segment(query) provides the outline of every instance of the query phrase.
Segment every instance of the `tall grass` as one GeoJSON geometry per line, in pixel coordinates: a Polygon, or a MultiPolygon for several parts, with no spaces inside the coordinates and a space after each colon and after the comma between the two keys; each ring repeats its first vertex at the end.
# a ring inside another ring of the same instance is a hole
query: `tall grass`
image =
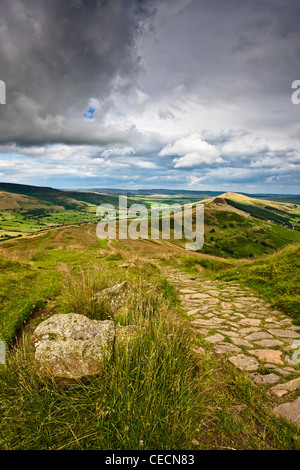
{"type": "Polygon", "coordinates": [[[19,345],[7,352],[7,365],[0,367],[0,449],[9,450],[23,449],[28,450],[78,450],[209,449],[235,448],[242,449],[295,449],[300,444],[292,439],[297,432],[296,427],[278,419],[269,411],[273,403],[263,389],[253,385],[242,372],[235,369],[212,353],[209,345],[201,340],[190,329],[188,321],[181,315],[175,290],[154,265],[133,259],[137,268],[125,270],[118,266],[119,260],[96,259],[78,267],[74,254],[73,272],[66,277],[60,293],[56,294],[56,313],[76,312],[95,319],[113,318],[116,323],[136,325],[136,335],[127,343],[116,341],[114,353],[104,364],[102,374],[85,382],[70,386],[61,386],[50,376],[38,375],[29,355],[29,336],[19,345]],[[127,301],[118,309],[112,309],[110,304],[98,304],[93,299],[94,293],[127,279],[128,285],[127,301]],[[200,356],[195,351],[195,345],[205,348],[205,354],[200,356]],[[245,410],[236,417],[236,407],[245,410]]]}
{"type": "MultiPolygon", "coordinates": [[[[28,348],[25,343],[24,348],[10,355],[6,368],[0,375],[1,394],[0,407],[1,420],[0,429],[0,445],[5,449],[173,449],[189,447],[198,418],[199,409],[195,398],[199,385],[196,362],[192,359],[191,348],[192,339],[184,320],[179,318],[169,307],[169,301],[164,298],[163,293],[164,289],[158,294],[160,286],[156,284],[156,289],[145,290],[142,282],[139,286],[132,292],[126,308],[115,319],[124,323],[134,323],[137,327],[136,337],[127,344],[117,342],[113,357],[107,360],[101,376],[71,388],[59,387],[52,378],[38,377],[28,359],[28,348]],[[156,295],[157,299],[154,303],[150,300],[156,295]]],[[[87,282],[86,287],[93,287],[91,273],[86,277],[81,278],[87,282]]],[[[90,291],[84,290],[84,294],[89,295],[90,291]]],[[[80,295],[75,301],[82,300],[80,295]]]]}

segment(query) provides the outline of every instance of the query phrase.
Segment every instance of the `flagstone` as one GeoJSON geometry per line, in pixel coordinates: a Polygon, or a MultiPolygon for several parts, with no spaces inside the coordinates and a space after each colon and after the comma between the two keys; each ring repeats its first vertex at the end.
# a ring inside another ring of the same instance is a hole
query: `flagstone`
{"type": "Polygon", "coordinates": [[[256,327],[248,327],[244,328],[241,328],[240,330],[240,334],[245,335],[243,334],[247,334],[253,332],[257,332],[261,331],[261,329],[256,327]]]}
{"type": "Polygon", "coordinates": [[[205,329],[197,328],[197,333],[204,335],[207,335],[208,334],[210,330],[209,329],[205,329]]]}
{"type": "Polygon", "coordinates": [[[229,360],[236,367],[241,370],[251,371],[256,370],[259,368],[259,364],[257,360],[254,358],[250,356],[243,354],[238,354],[240,355],[230,357],[229,360]]]}
{"type": "Polygon", "coordinates": [[[244,318],[246,319],[242,319],[241,322],[243,324],[253,326],[259,326],[261,324],[261,320],[260,319],[248,318],[244,318]]]}
{"type": "Polygon", "coordinates": [[[204,339],[209,342],[212,343],[217,343],[222,341],[226,338],[221,334],[217,334],[219,333],[216,334],[212,336],[209,336],[205,338],[204,339]]]}
{"type": "Polygon", "coordinates": [[[231,339],[234,344],[239,346],[243,346],[249,348],[253,347],[253,345],[248,341],[244,339],[232,337],[231,339]]]}
{"type": "Polygon", "coordinates": [[[284,361],[283,363],[281,356],[282,356],[282,351],[269,349],[254,349],[249,351],[249,353],[255,355],[259,360],[273,363],[281,365],[284,365],[284,361]]]}
{"type": "Polygon", "coordinates": [[[273,371],[284,376],[289,375],[290,375],[290,372],[285,370],[286,369],[277,367],[273,364],[272,363],[273,368],[274,369],[272,369],[270,364],[265,364],[264,366],[268,369],[269,369],[275,370],[273,371]]]}
{"type": "Polygon", "coordinates": [[[230,337],[235,337],[235,338],[239,337],[239,334],[237,332],[233,331],[229,330],[231,331],[227,331],[224,329],[218,329],[218,333],[219,332],[226,335],[230,337]]]}
{"type": "Polygon", "coordinates": [[[194,315],[199,312],[199,309],[191,309],[193,310],[189,310],[187,313],[187,315],[192,316],[190,315],[194,315]]]}
{"type": "Polygon", "coordinates": [[[251,375],[253,379],[256,384],[272,384],[278,382],[281,378],[281,377],[273,373],[267,374],[253,373],[251,375]]]}
{"type": "Polygon", "coordinates": [[[299,334],[292,330],[288,329],[268,329],[268,330],[272,335],[280,337],[295,338],[300,338],[300,334],[299,334]]]}
{"type": "Polygon", "coordinates": [[[180,289],[179,292],[183,294],[190,294],[195,293],[195,290],[194,289],[190,289],[186,288],[184,289],[180,289]]]}
{"type": "Polygon", "coordinates": [[[238,353],[242,350],[240,348],[232,344],[228,343],[219,343],[214,346],[214,351],[218,354],[237,353],[238,353]]]}
{"type": "Polygon", "coordinates": [[[250,340],[252,341],[266,339],[270,339],[274,338],[268,333],[264,331],[256,331],[258,332],[254,332],[245,337],[246,340],[250,340]]]}
{"type": "Polygon", "coordinates": [[[210,295],[209,294],[199,293],[195,293],[190,296],[191,299],[212,299],[210,295]]]}
{"type": "Polygon", "coordinates": [[[293,379],[281,384],[279,384],[271,388],[271,393],[277,396],[282,396],[287,393],[292,391],[299,390],[300,388],[300,377],[296,377],[298,378],[293,379]]]}
{"type": "Polygon", "coordinates": [[[279,346],[284,344],[282,341],[278,340],[266,339],[262,339],[264,340],[256,341],[255,340],[255,344],[256,344],[262,347],[267,348],[279,346]]]}
{"type": "Polygon", "coordinates": [[[291,402],[284,403],[277,406],[273,409],[273,411],[277,416],[285,418],[290,421],[299,426],[300,428],[300,397],[298,397],[298,398],[291,402]]]}

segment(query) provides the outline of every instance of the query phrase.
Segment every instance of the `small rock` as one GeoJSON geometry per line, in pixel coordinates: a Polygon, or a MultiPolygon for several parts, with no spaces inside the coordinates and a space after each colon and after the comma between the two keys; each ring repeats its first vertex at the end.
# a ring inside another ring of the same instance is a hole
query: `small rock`
{"type": "Polygon", "coordinates": [[[83,315],[72,313],[67,314],[57,314],[42,322],[35,330],[31,338],[30,345],[30,354],[39,372],[48,374],[49,372],[60,383],[65,384],[77,382],[102,373],[103,369],[103,364],[106,358],[111,356],[114,350],[116,344],[124,346],[128,344],[129,340],[136,335],[136,326],[132,325],[126,326],[117,325],[112,321],[107,320],[105,321],[91,320],[83,315]]]}
{"type": "Polygon", "coordinates": [[[128,293],[128,284],[126,280],[120,283],[108,288],[102,290],[93,296],[92,300],[100,301],[109,300],[111,309],[116,309],[120,307],[125,303],[128,293]]]}
{"type": "Polygon", "coordinates": [[[285,369],[277,367],[276,366],[276,365],[269,363],[265,363],[264,366],[265,368],[274,370],[276,372],[282,375],[288,375],[292,372],[291,371],[287,371],[285,367],[285,369]]]}
{"type": "Polygon", "coordinates": [[[284,403],[279,405],[273,409],[273,411],[278,417],[282,417],[299,426],[300,428],[300,397],[298,397],[298,398],[291,402],[284,403]]]}
{"type": "Polygon", "coordinates": [[[257,360],[254,358],[250,356],[243,354],[239,354],[239,355],[228,358],[230,362],[239,369],[249,371],[256,370],[259,368],[259,364],[257,360]]]}
{"type": "Polygon", "coordinates": [[[104,359],[112,354],[115,338],[115,324],[111,321],[103,321],[91,320],[83,315],[71,313],[69,314],[57,314],[42,322],[35,330],[31,338],[30,345],[30,353],[37,367],[37,370],[41,372],[49,372],[61,382],[70,382],[84,379],[101,373],[104,359]]]}
{"type": "Polygon", "coordinates": [[[196,446],[200,445],[200,443],[197,439],[193,439],[192,442],[192,444],[196,446]]]}

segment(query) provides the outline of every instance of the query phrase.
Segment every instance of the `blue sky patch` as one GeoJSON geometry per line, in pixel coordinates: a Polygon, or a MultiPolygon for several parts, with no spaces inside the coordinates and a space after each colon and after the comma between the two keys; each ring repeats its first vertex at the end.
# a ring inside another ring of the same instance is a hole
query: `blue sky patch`
{"type": "Polygon", "coordinates": [[[95,108],[89,107],[87,111],[85,111],[83,115],[85,119],[93,120],[94,118],[95,108]]]}

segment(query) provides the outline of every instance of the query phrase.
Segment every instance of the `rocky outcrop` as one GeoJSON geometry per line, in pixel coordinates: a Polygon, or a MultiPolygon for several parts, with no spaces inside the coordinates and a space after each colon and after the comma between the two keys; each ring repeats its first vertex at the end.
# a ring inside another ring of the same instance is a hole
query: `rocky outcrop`
{"type": "Polygon", "coordinates": [[[67,314],[58,314],[51,317],[39,325],[34,332],[31,338],[30,345],[30,353],[38,371],[41,373],[51,374],[59,383],[70,383],[83,380],[102,373],[106,358],[110,358],[114,351],[116,341],[119,341],[121,345],[129,340],[134,336],[136,327],[116,325],[113,321],[105,321],[91,320],[83,315],[72,313],[67,314]]]}
{"type": "Polygon", "coordinates": [[[124,281],[120,283],[108,288],[102,290],[94,295],[93,298],[94,301],[99,301],[108,302],[111,312],[123,306],[124,305],[129,291],[129,287],[127,281],[124,281]]]}

